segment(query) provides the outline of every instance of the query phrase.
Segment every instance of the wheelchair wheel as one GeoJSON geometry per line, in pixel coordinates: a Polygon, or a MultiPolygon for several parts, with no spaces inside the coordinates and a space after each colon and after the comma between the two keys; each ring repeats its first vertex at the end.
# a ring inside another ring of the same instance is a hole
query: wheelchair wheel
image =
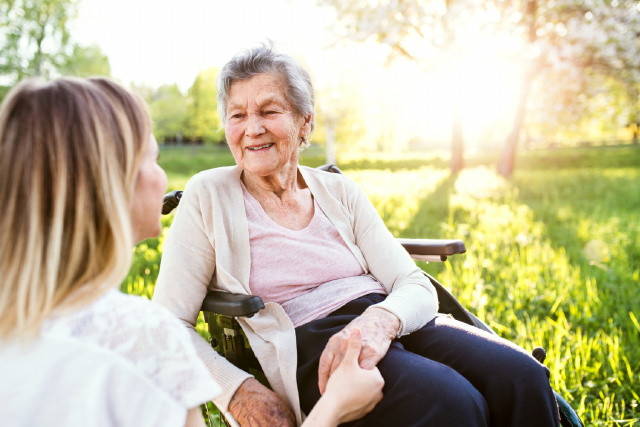
{"type": "Polygon", "coordinates": [[[560,425],[563,427],[584,427],[582,422],[572,407],[568,404],[564,398],[554,391],[555,396],[558,404],[560,415],[560,425]]]}

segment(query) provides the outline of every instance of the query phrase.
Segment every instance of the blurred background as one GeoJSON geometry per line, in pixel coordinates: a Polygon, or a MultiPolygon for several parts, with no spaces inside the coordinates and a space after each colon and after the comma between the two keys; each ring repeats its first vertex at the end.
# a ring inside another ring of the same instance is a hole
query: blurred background
{"type": "Polygon", "coordinates": [[[500,173],[511,174],[513,152],[519,144],[525,149],[542,147],[630,143],[638,141],[640,65],[640,13],[638,1],[429,0],[365,0],[345,2],[337,0],[214,1],[210,0],[1,0],[0,5],[0,97],[19,79],[34,75],[109,75],[140,92],[151,105],[157,139],[168,144],[216,144],[225,140],[215,108],[215,80],[217,71],[234,53],[268,40],[303,63],[312,74],[317,91],[318,129],[312,141],[333,159],[345,155],[379,152],[397,154],[442,151],[451,158],[453,169],[462,168],[465,154],[501,152],[504,158],[500,173]]]}
{"type": "MultiPolygon", "coordinates": [[[[391,231],[399,237],[464,239],[468,251],[442,264],[419,265],[451,289],[461,302],[503,336],[530,350],[538,345],[547,348],[552,387],[568,400],[588,425],[637,425],[640,420],[640,149],[640,1],[622,0],[144,0],[0,0],[0,99],[21,78],[108,75],[140,94],[149,104],[170,189],[181,189],[192,175],[206,168],[233,164],[216,111],[216,76],[221,66],[237,52],[267,41],[299,60],[310,71],[316,90],[317,127],[310,148],[302,152],[302,164],[313,166],[334,162],[363,188],[391,231]]],[[[164,236],[137,245],[133,266],[121,289],[147,298],[153,294],[164,236]]],[[[167,228],[171,215],[162,221],[167,228]]]]}

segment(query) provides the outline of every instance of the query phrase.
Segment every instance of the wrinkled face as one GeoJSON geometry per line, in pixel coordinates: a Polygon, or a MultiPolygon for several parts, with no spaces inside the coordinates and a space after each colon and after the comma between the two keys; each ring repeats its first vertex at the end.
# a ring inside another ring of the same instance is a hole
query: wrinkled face
{"type": "Polygon", "coordinates": [[[226,114],[227,121],[225,130],[227,141],[237,164],[244,170],[260,176],[268,176],[278,173],[286,164],[297,164],[301,136],[305,137],[309,134],[311,117],[303,117],[295,113],[293,108],[285,97],[286,89],[284,82],[280,77],[272,74],[260,74],[249,79],[233,82],[230,88],[226,114]]]}
{"type": "Polygon", "coordinates": [[[133,197],[131,216],[133,236],[135,243],[159,235],[162,230],[160,220],[162,209],[162,200],[167,187],[167,178],[165,172],[157,163],[158,155],[158,145],[152,134],[149,140],[142,158],[136,181],[133,197]]]}

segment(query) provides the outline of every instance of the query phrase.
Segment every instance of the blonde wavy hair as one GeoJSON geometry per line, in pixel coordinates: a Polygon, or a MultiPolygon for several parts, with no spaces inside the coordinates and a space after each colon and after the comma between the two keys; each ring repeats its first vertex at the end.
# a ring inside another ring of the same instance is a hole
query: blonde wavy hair
{"type": "Polygon", "coordinates": [[[55,309],[73,308],[92,301],[107,290],[118,285],[129,269],[133,243],[130,213],[135,182],[142,154],[151,134],[150,116],[143,101],[112,81],[101,78],[83,79],[62,78],[51,81],[28,80],[17,85],[7,96],[0,109],[0,258],[0,336],[27,336],[36,334],[44,319],[55,309]]]}

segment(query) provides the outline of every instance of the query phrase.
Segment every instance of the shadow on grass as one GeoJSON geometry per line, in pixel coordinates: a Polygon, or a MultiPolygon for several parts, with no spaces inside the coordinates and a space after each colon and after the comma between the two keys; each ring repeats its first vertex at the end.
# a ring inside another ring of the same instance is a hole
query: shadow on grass
{"type": "MultiPolygon", "coordinates": [[[[457,176],[450,175],[438,183],[436,188],[428,193],[419,204],[420,206],[413,219],[405,229],[410,231],[409,235],[397,237],[418,238],[445,238],[450,239],[456,237],[444,235],[445,231],[443,230],[442,223],[446,221],[450,213],[449,202],[457,176]]],[[[430,182],[425,182],[425,186],[430,186],[430,182]]]]}
{"type": "MultiPolygon", "coordinates": [[[[412,220],[405,229],[405,233],[397,237],[412,238],[441,239],[462,239],[464,236],[454,236],[447,234],[446,227],[443,227],[450,215],[450,199],[458,175],[450,175],[438,183],[437,187],[421,200],[420,207],[414,216],[412,220]]],[[[428,264],[420,262],[419,264],[421,268],[435,276],[444,269],[443,263],[432,263],[428,264]]],[[[425,183],[425,186],[430,186],[430,183],[425,183]]]]}

